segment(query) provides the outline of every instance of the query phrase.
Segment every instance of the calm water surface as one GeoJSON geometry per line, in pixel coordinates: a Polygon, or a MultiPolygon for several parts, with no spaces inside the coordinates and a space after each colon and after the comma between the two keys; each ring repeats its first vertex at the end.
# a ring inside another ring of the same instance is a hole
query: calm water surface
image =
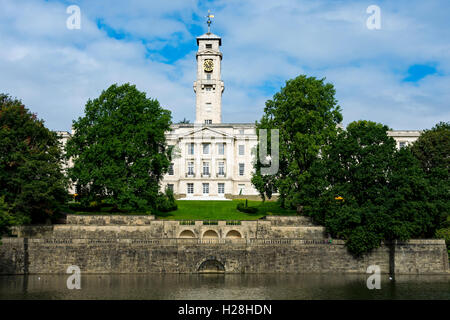
{"type": "Polygon", "coordinates": [[[67,290],[66,282],[69,275],[0,276],[0,299],[158,299],[166,299],[170,300],[185,299],[255,299],[259,300],[268,299],[278,300],[299,299],[439,299],[450,300],[450,275],[420,276],[398,276],[395,283],[390,282],[386,275],[382,275],[381,290],[367,290],[366,282],[368,275],[290,275],[268,274],[251,275],[197,274],[193,275],[181,274],[172,275],[150,274],[140,275],[82,275],[81,280],[81,290],[67,290]]]}

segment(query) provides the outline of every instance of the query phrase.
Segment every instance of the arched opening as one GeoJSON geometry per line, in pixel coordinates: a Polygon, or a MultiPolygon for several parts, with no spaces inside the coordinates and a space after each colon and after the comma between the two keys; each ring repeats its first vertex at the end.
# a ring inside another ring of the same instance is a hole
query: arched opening
{"type": "Polygon", "coordinates": [[[207,259],[209,260],[205,260],[198,268],[198,272],[201,273],[223,273],[225,272],[225,268],[223,264],[220,262],[214,259],[207,259]]]}
{"type": "Polygon", "coordinates": [[[179,238],[195,238],[195,235],[193,231],[189,230],[185,230],[180,233],[179,238]]]}
{"type": "Polygon", "coordinates": [[[217,238],[219,237],[217,232],[213,230],[209,230],[207,231],[203,234],[203,238],[217,238]]]}
{"type": "Polygon", "coordinates": [[[235,230],[233,230],[229,231],[226,235],[226,238],[242,238],[242,237],[241,233],[235,230]]]}

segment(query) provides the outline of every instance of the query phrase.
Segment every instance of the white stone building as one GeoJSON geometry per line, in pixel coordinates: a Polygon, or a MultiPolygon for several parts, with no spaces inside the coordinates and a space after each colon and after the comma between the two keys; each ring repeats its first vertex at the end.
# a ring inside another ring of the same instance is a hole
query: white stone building
{"type": "Polygon", "coordinates": [[[222,94],[224,90],[224,84],[221,78],[221,65],[222,55],[220,51],[221,37],[209,32],[197,38],[198,51],[196,55],[197,65],[197,78],[194,84],[194,91],[196,95],[196,119],[194,124],[176,124],[172,126],[172,132],[167,133],[167,144],[176,146],[175,156],[168,174],[164,178],[163,187],[172,188],[179,197],[216,199],[236,197],[240,195],[251,196],[259,195],[250,182],[253,168],[253,155],[257,142],[255,127],[253,123],[222,123],[222,94]]]}
{"type": "MultiPolygon", "coordinates": [[[[221,78],[221,65],[222,55],[220,51],[221,37],[209,32],[197,38],[198,51],[196,55],[197,65],[197,78],[194,84],[194,91],[196,95],[196,119],[194,124],[172,124],[172,131],[166,134],[167,144],[175,147],[174,157],[168,173],[164,177],[161,189],[172,188],[177,198],[202,199],[226,199],[244,197],[258,197],[258,193],[251,183],[251,177],[256,153],[257,137],[254,123],[222,123],[222,94],[224,90],[224,84],[221,78]]],[[[387,133],[396,140],[398,149],[415,141],[422,132],[409,130],[407,131],[391,131],[387,133]]],[[[64,143],[72,136],[67,132],[59,132],[64,143]]]]}

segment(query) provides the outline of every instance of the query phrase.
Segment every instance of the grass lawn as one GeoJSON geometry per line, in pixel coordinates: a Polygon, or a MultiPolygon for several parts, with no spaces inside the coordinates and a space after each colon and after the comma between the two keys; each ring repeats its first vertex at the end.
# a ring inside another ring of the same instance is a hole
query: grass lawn
{"type": "Polygon", "coordinates": [[[178,210],[166,213],[160,213],[155,215],[160,219],[185,220],[200,220],[204,219],[215,220],[254,220],[270,214],[279,215],[294,215],[296,214],[295,210],[288,210],[280,208],[276,202],[248,201],[248,206],[254,207],[258,207],[258,212],[253,214],[246,213],[238,211],[236,207],[239,202],[244,202],[243,200],[221,201],[184,200],[177,201],[178,210]]]}
{"type": "MultiPolygon", "coordinates": [[[[220,201],[185,200],[177,200],[178,209],[176,211],[156,213],[154,215],[160,219],[177,220],[255,220],[267,215],[294,215],[296,214],[295,210],[289,210],[280,208],[277,202],[271,201],[261,202],[263,201],[254,201],[248,200],[248,207],[258,207],[258,212],[253,214],[246,213],[238,211],[236,207],[239,202],[244,202],[244,200],[220,201]]],[[[91,212],[76,212],[76,214],[81,214],[94,215],[98,214],[105,215],[119,213],[91,212]]],[[[134,214],[142,215],[142,213],[134,213],[130,212],[125,214],[133,215],[134,214]]]]}

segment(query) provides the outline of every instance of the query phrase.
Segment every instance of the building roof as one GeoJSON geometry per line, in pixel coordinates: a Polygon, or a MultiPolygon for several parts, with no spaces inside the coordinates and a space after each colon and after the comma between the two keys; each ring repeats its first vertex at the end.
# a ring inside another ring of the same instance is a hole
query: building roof
{"type": "Polygon", "coordinates": [[[214,34],[209,32],[210,33],[206,33],[198,37],[197,38],[197,45],[199,45],[199,40],[217,40],[219,41],[219,45],[221,45],[221,37],[218,36],[214,34]]]}
{"type": "Polygon", "coordinates": [[[223,127],[255,127],[255,123],[217,123],[213,124],[193,123],[184,124],[180,123],[175,123],[171,125],[172,127],[197,128],[210,127],[214,128],[214,127],[218,128],[223,127]]]}

